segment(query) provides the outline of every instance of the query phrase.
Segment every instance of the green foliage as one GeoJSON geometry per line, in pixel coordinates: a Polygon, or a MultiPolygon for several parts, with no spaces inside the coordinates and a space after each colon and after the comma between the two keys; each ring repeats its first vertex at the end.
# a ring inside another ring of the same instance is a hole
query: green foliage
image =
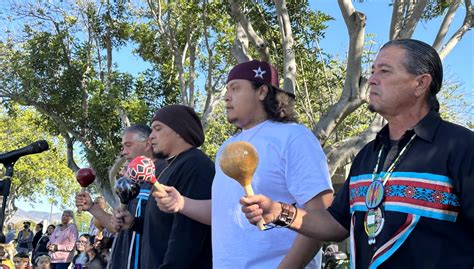
{"type": "Polygon", "coordinates": [[[152,73],[136,78],[129,74],[112,71],[105,76],[100,63],[104,61],[101,55],[96,53],[106,47],[106,38],[113,38],[115,47],[122,45],[129,30],[128,25],[124,25],[126,16],[112,7],[107,11],[100,13],[93,4],[89,3],[84,15],[91,26],[90,31],[97,32],[99,48],[76,32],[81,23],[70,15],[62,16],[58,13],[57,21],[53,21],[54,28],[35,28],[28,21],[24,21],[23,42],[14,42],[11,38],[0,44],[2,71],[0,76],[3,86],[0,92],[9,109],[11,101],[27,106],[33,106],[43,113],[39,120],[45,130],[55,135],[62,134],[72,135],[73,141],[79,141],[84,158],[83,163],[89,163],[96,171],[99,177],[106,180],[98,183],[106,187],[108,183],[107,172],[120,150],[120,136],[124,126],[120,116],[122,110],[132,123],[147,123],[156,104],[155,100],[159,100],[162,95],[156,90],[150,93],[147,89],[156,89],[152,73]],[[159,93],[153,98],[149,98],[154,93],[159,93]],[[114,34],[105,35],[108,30],[114,34]]]}
{"type": "Polygon", "coordinates": [[[29,155],[21,157],[15,164],[14,169],[14,175],[12,179],[11,193],[9,198],[13,205],[17,199],[21,199],[34,204],[42,195],[52,199],[53,204],[62,208],[72,207],[70,197],[80,188],[75,182],[75,178],[72,172],[67,166],[65,148],[61,138],[51,135],[43,130],[43,125],[40,115],[32,109],[23,107],[16,105],[12,105],[8,113],[3,106],[0,110],[0,147],[2,152],[14,150],[25,146],[37,140],[44,140],[48,141],[50,149],[42,153],[29,155]]]}
{"type": "Polygon", "coordinates": [[[84,233],[88,233],[91,219],[92,219],[92,215],[87,212],[84,212],[80,213],[76,213],[75,216],[75,223],[77,227],[79,234],[84,233]]]}
{"type": "Polygon", "coordinates": [[[459,93],[459,83],[450,82],[449,79],[443,83],[443,87],[437,95],[437,97],[440,103],[440,114],[443,119],[462,125],[468,128],[473,129],[472,117],[472,113],[474,110],[474,105],[468,100],[471,100],[466,93],[459,93]]]}
{"type": "Polygon", "coordinates": [[[215,157],[220,145],[228,138],[234,134],[236,130],[234,126],[227,122],[225,107],[222,101],[218,106],[216,106],[214,111],[208,120],[207,125],[208,123],[205,133],[205,143],[201,146],[201,150],[203,150],[213,161],[215,157]]]}
{"type": "MultiPolygon", "coordinates": [[[[204,83],[196,83],[194,92],[205,94],[208,89],[212,88],[216,89],[223,84],[223,77],[227,70],[227,63],[232,60],[230,53],[230,47],[233,36],[233,26],[226,11],[226,5],[217,1],[211,1],[211,3],[201,3],[194,1],[175,1],[168,3],[162,3],[161,20],[148,9],[140,13],[142,20],[133,24],[130,38],[139,45],[135,52],[153,65],[152,69],[145,72],[145,76],[153,79],[153,89],[147,89],[149,94],[159,94],[162,98],[159,102],[159,106],[176,103],[182,103],[180,84],[177,74],[179,70],[176,62],[179,57],[185,57],[183,64],[185,84],[187,90],[190,86],[190,80],[191,63],[189,59],[189,46],[196,46],[196,59],[195,63],[197,80],[205,81],[207,72],[211,71],[213,85],[208,85],[204,83]],[[210,54],[206,45],[206,37],[209,44],[210,54]]],[[[202,103],[190,104],[199,107],[203,105],[202,103]]]]}
{"type": "Polygon", "coordinates": [[[428,1],[427,6],[424,11],[422,15],[422,20],[427,21],[432,19],[436,17],[444,15],[449,8],[452,4],[453,3],[450,3],[455,1],[438,0],[436,1],[428,1]]]}

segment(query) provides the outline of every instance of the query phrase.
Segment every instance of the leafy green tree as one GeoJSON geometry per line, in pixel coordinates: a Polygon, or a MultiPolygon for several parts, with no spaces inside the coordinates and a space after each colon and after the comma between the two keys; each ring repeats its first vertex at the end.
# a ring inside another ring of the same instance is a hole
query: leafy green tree
{"type": "MultiPolygon", "coordinates": [[[[51,135],[45,128],[42,115],[30,108],[21,107],[17,105],[12,105],[8,111],[2,106],[0,110],[0,148],[4,151],[9,151],[26,146],[37,140],[47,140],[49,145],[49,150],[38,154],[33,154],[21,157],[15,164],[9,198],[6,207],[6,214],[5,223],[17,210],[15,203],[20,199],[30,203],[36,203],[40,197],[48,197],[53,204],[63,209],[73,207],[70,198],[79,188],[75,182],[74,173],[67,167],[65,146],[63,141],[60,137],[51,135]]],[[[2,179],[6,169],[2,166],[2,179]]]]}
{"type": "Polygon", "coordinates": [[[74,147],[79,145],[86,162],[97,171],[96,186],[113,205],[114,199],[112,189],[113,182],[109,181],[108,171],[119,151],[121,130],[132,122],[147,122],[151,113],[144,99],[144,91],[148,86],[146,73],[139,81],[128,74],[114,71],[112,67],[112,57],[111,46],[121,46],[120,38],[126,29],[121,22],[122,14],[107,4],[103,12],[103,7],[92,2],[82,2],[65,10],[46,2],[41,5],[22,5],[14,9],[17,15],[26,14],[23,20],[16,23],[21,25],[23,34],[6,38],[0,45],[2,70],[0,76],[2,83],[0,94],[4,102],[14,102],[26,106],[34,106],[43,116],[44,128],[52,134],[61,135],[65,142],[68,156],[67,164],[74,172],[79,168],[74,157],[74,147]],[[81,27],[86,27],[86,33],[80,31],[81,27]]]}

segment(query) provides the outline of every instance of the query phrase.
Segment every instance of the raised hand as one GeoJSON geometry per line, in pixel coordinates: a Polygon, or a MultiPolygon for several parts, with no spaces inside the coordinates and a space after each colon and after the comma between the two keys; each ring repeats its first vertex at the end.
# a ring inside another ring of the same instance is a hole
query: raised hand
{"type": "Polygon", "coordinates": [[[154,190],[152,194],[155,198],[157,205],[161,211],[168,213],[176,213],[181,211],[184,207],[184,197],[173,187],[162,185],[165,192],[154,190]]]}
{"type": "Polygon", "coordinates": [[[255,195],[253,196],[248,196],[240,198],[240,203],[242,206],[242,211],[250,223],[255,225],[259,221],[263,219],[264,223],[267,224],[275,221],[281,212],[281,205],[278,203],[273,201],[269,198],[263,195],[255,195]]]}
{"type": "Polygon", "coordinates": [[[75,202],[76,206],[79,210],[80,207],[83,211],[89,211],[92,206],[93,206],[93,202],[89,194],[90,193],[84,192],[86,191],[82,191],[78,193],[77,193],[75,197],[75,202]]]}

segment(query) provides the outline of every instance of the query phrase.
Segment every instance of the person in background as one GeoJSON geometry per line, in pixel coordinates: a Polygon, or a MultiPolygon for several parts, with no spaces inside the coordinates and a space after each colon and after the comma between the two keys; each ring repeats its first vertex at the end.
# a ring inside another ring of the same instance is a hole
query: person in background
{"type": "Polygon", "coordinates": [[[74,223],[74,214],[72,210],[64,210],[61,219],[61,224],[59,224],[51,235],[50,240],[47,245],[51,259],[52,269],[67,269],[71,262],[74,255],[74,249],[75,243],[78,237],[78,233],[76,225],[74,223]]]}
{"type": "Polygon", "coordinates": [[[37,244],[33,251],[32,256],[32,262],[36,262],[37,257],[41,256],[42,255],[48,255],[49,252],[47,248],[47,245],[50,239],[50,235],[52,234],[55,229],[55,225],[52,224],[47,227],[46,231],[40,239],[39,239],[37,244]]]}
{"type": "Polygon", "coordinates": [[[27,254],[31,252],[33,248],[32,245],[33,237],[34,237],[33,233],[30,229],[30,227],[31,223],[27,221],[22,224],[24,225],[22,230],[18,232],[17,241],[17,248],[16,248],[18,253],[27,253],[27,254]]]}
{"type": "Polygon", "coordinates": [[[86,268],[89,269],[102,269],[106,268],[107,264],[94,246],[94,242],[92,237],[90,237],[88,242],[89,243],[85,245],[85,250],[87,254],[88,258],[88,262],[86,264],[86,268]]]}
{"type": "Polygon", "coordinates": [[[35,249],[40,238],[42,237],[43,233],[43,224],[41,223],[37,223],[35,227],[35,232],[36,232],[33,238],[32,244],[33,250],[35,249]]]}
{"type": "Polygon", "coordinates": [[[30,262],[28,253],[22,252],[20,252],[15,255],[13,259],[14,268],[17,269],[30,269],[30,262]]]}
{"type": "Polygon", "coordinates": [[[14,267],[14,265],[12,261],[5,250],[5,248],[3,244],[0,244],[0,257],[1,261],[2,269],[13,269],[14,267]]]}
{"type": "Polygon", "coordinates": [[[108,263],[109,261],[110,255],[110,251],[113,244],[114,238],[108,237],[104,237],[98,241],[97,238],[94,238],[94,246],[97,251],[98,255],[100,255],[103,261],[104,261],[108,263]]]}
{"type": "Polygon", "coordinates": [[[15,227],[13,223],[8,223],[7,226],[7,234],[5,236],[5,243],[9,243],[14,240],[16,235],[16,231],[15,227]]]}
{"type": "MultiPolygon", "coordinates": [[[[97,239],[101,240],[104,237],[111,237],[114,235],[101,223],[102,227],[96,227],[94,220],[97,219],[93,216],[90,221],[89,231],[88,233],[89,235],[94,237],[98,236],[99,238],[97,239]]],[[[106,202],[104,197],[100,196],[99,196],[94,199],[94,204],[95,204],[103,211],[105,211],[106,207],[106,202]]]]}
{"type": "Polygon", "coordinates": [[[90,237],[92,237],[88,234],[82,234],[76,242],[75,245],[75,250],[76,254],[73,258],[72,263],[73,269],[84,269],[89,260],[86,250],[86,246],[88,246],[90,237]]]}
{"type": "Polygon", "coordinates": [[[38,257],[37,257],[35,261],[36,266],[33,268],[38,269],[51,269],[51,258],[47,255],[42,255],[38,257]]]}

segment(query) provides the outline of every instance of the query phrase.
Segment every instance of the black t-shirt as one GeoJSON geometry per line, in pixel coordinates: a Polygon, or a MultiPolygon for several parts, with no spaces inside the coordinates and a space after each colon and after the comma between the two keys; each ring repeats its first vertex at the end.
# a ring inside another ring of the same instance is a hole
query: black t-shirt
{"type": "MultiPolygon", "coordinates": [[[[375,244],[369,245],[364,223],[367,210],[365,199],[368,187],[372,181],[372,173],[377,162],[379,149],[383,147],[382,165],[390,147],[388,126],[384,127],[373,141],[364,147],[355,158],[348,179],[328,210],[333,217],[345,228],[352,233],[355,250],[355,262],[356,268],[434,268],[474,268],[474,133],[466,128],[442,120],[436,112],[431,112],[421,120],[413,130],[407,131],[400,141],[398,147],[399,152],[415,132],[416,138],[385,185],[384,198],[381,206],[384,216],[384,224],[380,234],[376,238],[375,244]]],[[[390,162],[380,170],[385,172],[390,162]]]]}
{"type": "Polygon", "coordinates": [[[44,234],[38,241],[36,247],[33,251],[33,256],[32,260],[33,262],[37,259],[36,258],[42,255],[48,255],[47,245],[49,241],[49,236],[46,234],[44,234]]]}
{"type": "Polygon", "coordinates": [[[32,243],[33,249],[35,249],[38,242],[41,237],[42,237],[43,233],[44,232],[40,231],[38,232],[34,235],[32,243]]]}
{"type": "MultiPolygon", "coordinates": [[[[151,197],[147,203],[147,209],[144,218],[135,220],[135,228],[143,230],[142,238],[141,269],[169,268],[184,269],[191,269],[212,268],[211,230],[209,226],[193,220],[181,214],[170,214],[160,211],[155,200],[151,197]]],[[[167,161],[169,165],[158,180],[162,184],[173,186],[184,196],[194,199],[206,200],[211,198],[211,186],[215,171],[213,162],[203,153],[194,147],[167,161]]]]}

